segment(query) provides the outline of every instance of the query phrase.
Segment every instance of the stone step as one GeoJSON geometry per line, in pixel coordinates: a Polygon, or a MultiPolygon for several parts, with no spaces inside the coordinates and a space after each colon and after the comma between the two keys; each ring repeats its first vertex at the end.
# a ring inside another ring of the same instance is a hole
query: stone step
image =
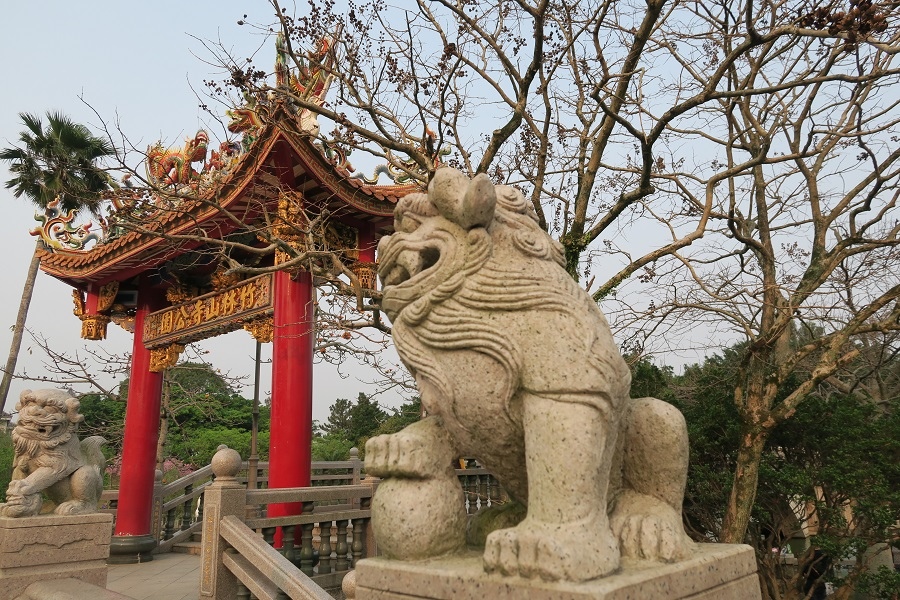
{"type": "Polygon", "coordinates": [[[172,547],[172,552],[195,555],[201,555],[202,545],[200,541],[187,541],[176,544],[172,547]]]}
{"type": "Polygon", "coordinates": [[[194,542],[198,542],[202,541],[202,530],[199,530],[192,533],[190,541],[194,542]]]}

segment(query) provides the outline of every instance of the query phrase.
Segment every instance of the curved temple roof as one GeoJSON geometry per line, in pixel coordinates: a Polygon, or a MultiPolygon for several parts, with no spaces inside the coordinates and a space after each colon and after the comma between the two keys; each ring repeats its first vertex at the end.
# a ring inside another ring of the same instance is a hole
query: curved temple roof
{"type": "MultiPolygon", "coordinates": [[[[139,231],[132,228],[88,250],[46,249],[41,253],[41,269],[47,273],[76,287],[83,288],[89,283],[100,284],[115,280],[122,281],[148,269],[156,267],[203,242],[197,235],[219,238],[235,231],[277,207],[279,193],[275,187],[287,179],[290,188],[303,194],[304,202],[312,211],[327,210],[334,218],[370,228],[377,233],[390,232],[393,224],[393,208],[399,198],[420,189],[418,185],[374,185],[352,176],[341,161],[330,158],[316,145],[308,134],[269,124],[261,129],[247,151],[236,158],[232,166],[199,192],[196,198],[180,198],[167,209],[156,196],[153,200],[157,213],[139,231]]],[[[135,200],[144,190],[122,188],[116,192],[117,199],[135,200]]]]}

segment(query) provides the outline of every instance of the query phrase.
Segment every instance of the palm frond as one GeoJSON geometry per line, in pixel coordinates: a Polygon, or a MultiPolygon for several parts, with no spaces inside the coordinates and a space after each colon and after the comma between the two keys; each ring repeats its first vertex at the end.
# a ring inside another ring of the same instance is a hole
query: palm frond
{"type": "Polygon", "coordinates": [[[88,210],[93,214],[99,214],[102,192],[108,189],[110,178],[98,163],[100,159],[115,153],[115,148],[106,140],[94,136],[86,126],[75,122],[61,112],[48,112],[46,129],[40,117],[27,113],[21,113],[20,117],[26,128],[19,136],[21,146],[0,150],[0,160],[11,161],[10,172],[15,176],[6,182],[6,187],[12,189],[15,196],[26,196],[38,207],[45,208],[48,203],[58,197],[66,210],[88,210]]]}

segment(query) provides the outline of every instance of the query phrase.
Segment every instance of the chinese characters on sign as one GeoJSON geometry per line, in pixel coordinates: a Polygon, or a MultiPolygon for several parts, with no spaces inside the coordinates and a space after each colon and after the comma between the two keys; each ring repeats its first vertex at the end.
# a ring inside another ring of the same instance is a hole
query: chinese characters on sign
{"type": "Polygon", "coordinates": [[[143,338],[145,347],[151,349],[175,343],[185,344],[232,331],[240,328],[250,320],[273,315],[272,288],[272,275],[262,275],[242,282],[224,290],[205,295],[147,315],[144,325],[143,338]]]}

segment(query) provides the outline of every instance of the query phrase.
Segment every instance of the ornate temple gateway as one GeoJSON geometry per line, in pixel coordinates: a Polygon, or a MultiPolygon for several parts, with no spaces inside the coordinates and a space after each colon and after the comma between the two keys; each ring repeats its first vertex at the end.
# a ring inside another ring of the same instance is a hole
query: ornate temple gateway
{"type": "MultiPolygon", "coordinates": [[[[363,289],[374,287],[375,242],[392,228],[394,206],[400,197],[418,188],[398,177],[387,186],[353,174],[343,154],[315,139],[318,128],[315,117],[307,111],[273,102],[229,111],[231,132],[243,134],[240,142],[224,143],[207,157],[208,135],[201,130],[181,148],[167,149],[158,144],[147,150],[147,188],[124,185],[110,194],[114,209],[102,226],[102,235],[72,223],[74,217],[51,207],[33,232],[45,241],[40,267],[48,274],[71,285],[84,339],[103,340],[110,322],[134,332],[134,338],[117,521],[111,551],[117,562],[147,560],[156,543],[150,523],[163,370],[175,364],[185,344],[244,327],[260,342],[273,342],[273,368],[269,487],[309,486],[312,421],[312,372],[315,336],[313,261],[335,256],[363,289]]],[[[285,75],[281,69],[278,81],[321,101],[328,86],[328,79],[314,69],[301,79],[285,75]]],[[[280,505],[281,514],[297,514],[300,506],[280,505]]]]}

